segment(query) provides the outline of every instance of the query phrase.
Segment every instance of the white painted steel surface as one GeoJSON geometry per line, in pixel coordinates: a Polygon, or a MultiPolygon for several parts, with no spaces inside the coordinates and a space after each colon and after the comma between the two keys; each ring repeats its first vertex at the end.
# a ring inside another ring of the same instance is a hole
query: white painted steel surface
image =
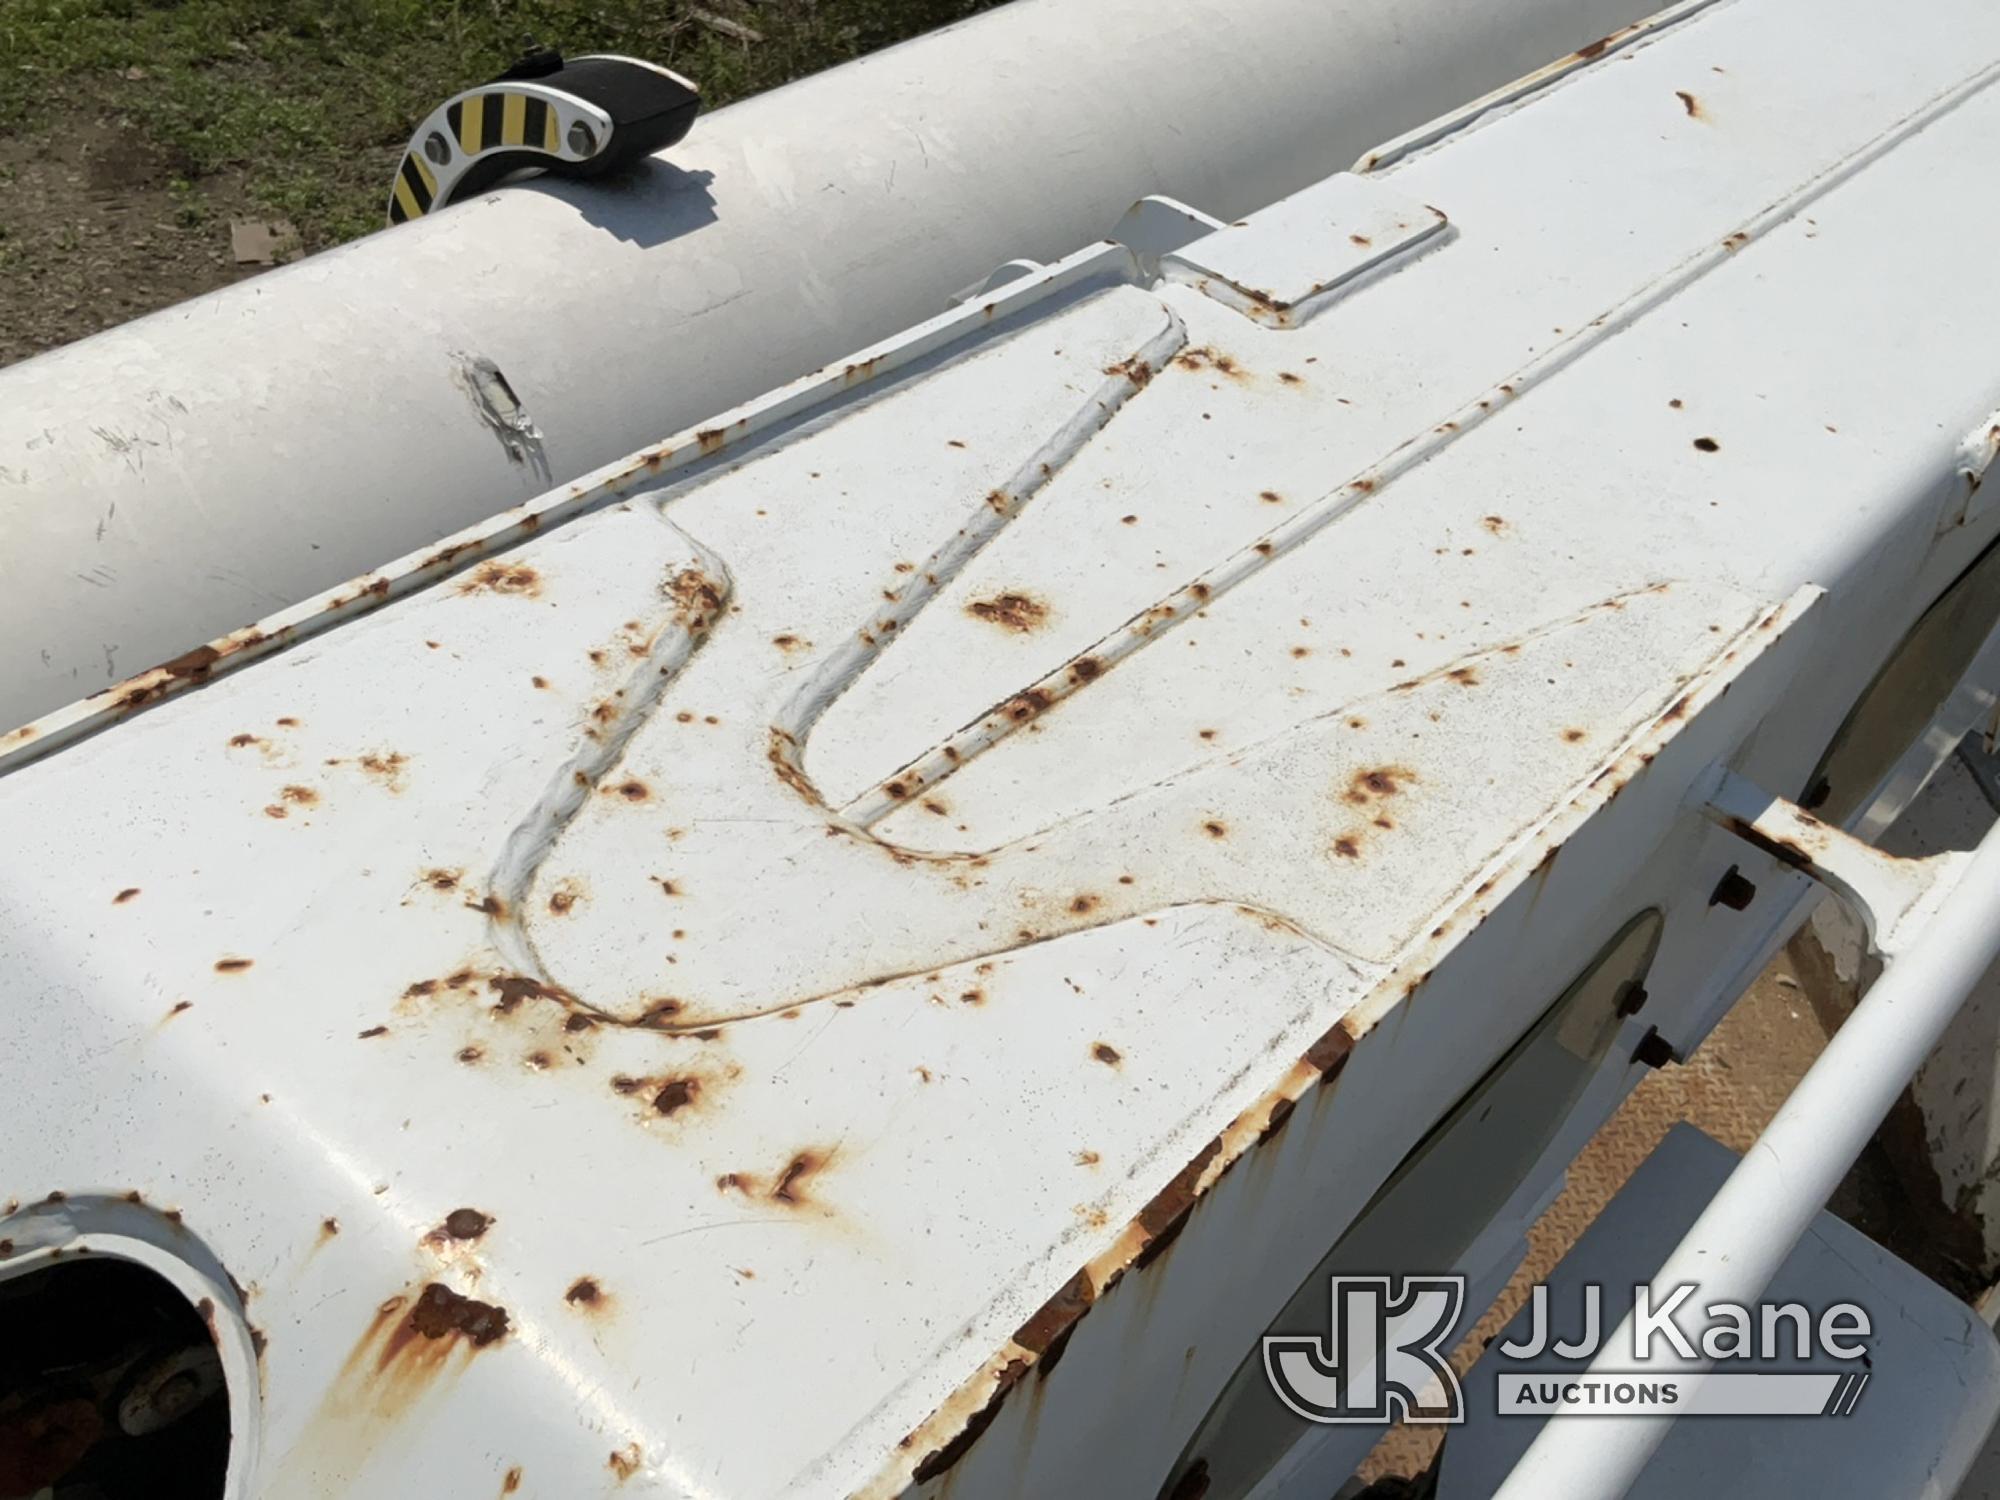
{"type": "Polygon", "coordinates": [[[1970,516],[1957,438],[2000,405],[1986,146],[2000,133],[2000,14],[1984,5],[1743,0],[1706,9],[1353,181],[1336,177],[1280,206],[1287,264],[1350,268],[1356,191],[1432,206],[1447,224],[1282,328],[1109,245],[1085,250],[942,318],[0,741],[0,967],[18,1000],[0,1082],[15,1103],[1,1230],[17,1274],[115,1227],[211,1284],[222,1267],[242,1494],[481,1494],[519,1464],[528,1494],[1154,1494],[1254,1338],[1398,1163],[1628,920],[1657,907],[1666,933],[1620,1057],[1650,1028],[1689,1044],[1794,919],[1805,882],[1696,813],[1720,761],[1761,785],[1796,792],[1888,646],[1996,535],[1995,515],[1970,516]],[[507,1311],[505,1337],[411,1330],[428,1287],[507,1311]],[[1732,863],[1764,892],[1745,914],[1707,900],[1732,863]],[[476,1242],[433,1233],[460,1206],[493,1216],[476,1242]]]}
{"type": "Polygon", "coordinates": [[[0,731],[423,545],[942,309],[952,294],[1013,255],[1051,260],[1109,232],[1132,200],[1161,191],[1231,219],[1319,178],[1369,145],[1631,20],[1636,0],[1141,0],[1027,0],[702,118],[689,138],[619,182],[512,188],[155,314],[0,374],[0,731]],[[495,370],[513,394],[486,398],[495,370]]]}

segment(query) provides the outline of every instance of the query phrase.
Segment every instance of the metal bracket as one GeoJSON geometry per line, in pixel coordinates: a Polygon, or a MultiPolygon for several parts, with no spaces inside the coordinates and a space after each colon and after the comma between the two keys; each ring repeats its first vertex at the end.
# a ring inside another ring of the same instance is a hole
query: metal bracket
{"type": "Polygon", "coordinates": [[[1861,922],[1870,950],[1886,959],[1904,950],[1917,937],[1933,906],[1955,885],[1970,855],[1953,851],[1916,860],[1890,855],[1821,820],[1795,804],[1771,794],[1737,774],[1725,771],[1704,812],[1713,820],[1772,857],[1828,887],[1849,904],[1861,922]]]}
{"type": "Polygon", "coordinates": [[[1229,227],[1222,221],[1168,196],[1152,195],[1135,202],[1112,231],[1110,237],[1132,250],[1146,276],[1157,275],[1161,259],[1200,239],[1229,227]]]}

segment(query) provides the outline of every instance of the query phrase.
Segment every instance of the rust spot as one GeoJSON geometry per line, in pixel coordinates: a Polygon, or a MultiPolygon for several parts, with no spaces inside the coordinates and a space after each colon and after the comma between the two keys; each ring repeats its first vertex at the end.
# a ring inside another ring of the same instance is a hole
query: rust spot
{"type": "Polygon", "coordinates": [[[995,1391],[986,1404],[968,1418],[959,1432],[949,1441],[926,1456],[912,1471],[912,1480],[921,1484],[946,1472],[960,1459],[995,1418],[1007,1393],[1026,1373],[1027,1366],[1024,1360],[1013,1359],[997,1373],[995,1391]]]}
{"type": "Polygon", "coordinates": [[[719,428],[700,429],[696,434],[700,454],[711,455],[716,452],[723,446],[725,439],[725,432],[719,428]]]}
{"type": "Polygon", "coordinates": [[[1713,437],[1703,436],[1694,440],[1693,445],[1697,450],[1706,453],[1713,453],[1719,450],[1719,443],[1713,437]]]}
{"type": "Polygon", "coordinates": [[[580,894],[572,883],[566,882],[550,893],[547,905],[551,913],[559,916],[568,914],[580,898],[580,894]]]}
{"type": "Polygon", "coordinates": [[[1724,248],[1733,253],[1749,243],[1750,237],[1747,232],[1737,231],[1726,236],[1722,242],[1724,248]]]}
{"type": "Polygon", "coordinates": [[[469,1241],[482,1237],[493,1222],[492,1217],[473,1208],[461,1207],[450,1212],[441,1225],[426,1237],[430,1242],[440,1242],[444,1240],[469,1241]]]}
{"type": "Polygon", "coordinates": [[[385,1025],[378,1025],[365,1029],[357,1033],[357,1039],[372,1039],[387,1034],[389,1028],[385,1025]]]}
{"type": "Polygon", "coordinates": [[[176,1002],[170,1009],[165,1019],[170,1019],[192,1008],[192,1002],[185,999],[176,1002]]]}
{"type": "Polygon", "coordinates": [[[1206,345],[1185,350],[1176,357],[1175,362],[1180,368],[1192,371],[1211,369],[1233,380],[1247,380],[1248,377],[1231,355],[1218,352],[1206,345]]]}
{"type": "Polygon", "coordinates": [[[293,784],[284,786],[279,793],[282,799],[295,805],[309,806],[318,802],[319,794],[315,789],[307,786],[293,784]]]}
{"type": "Polygon", "coordinates": [[[1087,1271],[1079,1270],[1014,1333],[1014,1343],[1036,1355],[1039,1373],[1045,1377],[1059,1360],[1075,1325],[1089,1309],[1095,1299],[1095,1288],[1087,1271]]]}
{"type": "Polygon", "coordinates": [[[812,1176],[825,1167],[827,1158],[819,1152],[809,1150],[798,1153],[781,1171],[769,1195],[773,1200],[790,1205],[798,1205],[807,1201],[806,1190],[812,1176]]]}
{"type": "Polygon", "coordinates": [[[1006,592],[985,599],[973,601],[966,606],[966,613],[993,624],[1022,633],[1032,632],[1047,622],[1048,607],[1031,596],[1022,593],[1006,592]]]}
{"type": "Polygon", "coordinates": [[[460,594],[488,592],[527,597],[540,596],[541,578],[534,568],[521,563],[510,563],[499,560],[490,560],[477,565],[457,587],[460,594]]]}
{"type": "Polygon", "coordinates": [[[125,904],[140,894],[140,887],[129,887],[121,890],[113,897],[114,904],[125,904]]]}
{"type": "Polygon", "coordinates": [[[568,1006],[575,1003],[575,997],[558,986],[546,984],[530,976],[511,974],[494,974],[487,979],[487,987],[500,996],[491,1009],[502,1014],[512,1013],[523,1001],[532,999],[549,1000],[568,1006]]]}
{"type": "Polygon", "coordinates": [[[1203,830],[1210,837],[1220,839],[1227,837],[1228,830],[1226,825],[1218,820],[1208,820],[1203,823],[1203,830]]]}
{"type": "Polygon", "coordinates": [[[1113,376],[1123,376],[1136,388],[1143,388],[1148,384],[1154,373],[1152,366],[1136,355],[1107,367],[1103,373],[1113,376]]]}
{"type": "Polygon", "coordinates": [[[1122,1061],[1122,1054],[1108,1043],[1098,1042],[1092,1046],[1092,1055],[1099,1062],[1109,1066],[1118,1066],[1122,1061]]]}
{"type": "Polygon", "coordinates": [[[670,1116],[694,1102],[700,1091],[699,1080],[689,1077],[667,1080],[653,1097],[653,1109],[662,1116],[670,1116]]]}
{"type": "Polygon", "coordinates": [[[635,778],[631,778],[609,789],[610,793],[617,795],[630,802],[638,803],[648,800],[651,794],[649,789],[645,783],[635,778]]]}
{"type": "Polygon", "coordinates": [[[1305,1051],[1303,1061],[1324,1079],[1329,1080],[1339,1074],[1354,1046],[1354,1039],[1343,1023],[1336,1023],[1305,1051]]]}
{"type": "MultiPolygon", "coordinates": [[[[222,658],[224,652],[213,644],[205,644],[162,663],[153,670],[164,674],[168,677],[198,682],[207,676],[214,663],[222,658]]],[[[245,640],[244,645],[255,644],[250,640],[245,640]]]]}
{"type": "Polygon", "coordinates": [[[456,1058],[461,1064],[474,1065],[481,1061],[484,1056],[484,1050],[476,1045],[469,1045],[457,1051],[456,1058]]]}
{"type": "Polygon", "coordinates": [[[438,1340],[457,1335],[476,1348],[484,1348],[506,1335],[509,1317],[503,1308],[460,1295],[439,1283],[430,1282],[423,1289],[399,1337],[393,1334],[380,1359],[385,1368],[413,1334],[429,1340],[438,1340]]]}
{"type": "Polygon", "coordinates": [[[1417,779],[1414,772],[1405,767],[1392,765],[1372,768],[1355,772],[1342,799],[1353,805],[1364,805],[1379,799],[1397,795],[1403,790],[1403,782],[1417,779]]]}
{"type": "Polygon", "coordinates": [[[1703,117],[1703,113],[1700,103],[1693,93],[1683,90],[1676,90],[1676,96],[1680,101],[1686,114],[1690,117],[1699,119],[1703,117]]]}
{"type": "Polygon", "coordinates": [[[502,1495],[510,1495],[518,1491],[523,1477],[523,1469],[519,1466],[514,1466],[507,1471],[503,1479],[501,1490],[502,1495]]]}
{"type": "Polygon", "coordinates": [[[1281,371],[1278,376],[1281,383],[1290,386],[1303,385],[1303,378],[1294,372],[1286,371],[1281,371]]]}
{"type": "Polygon", "coordinates": [[[1337,856],[1350,859],[1359,858],[1361,852],[1359,843],[1351,836],[1344,835],[1335,839],[1333,849],[1337,856]]]}
{"type": "Polygon", "coordinates": [[[723,594],[717,583],[698,569],[690,568],[682,571],[668,582],[665,589],[677,606],[677,613],[683,622],[693,629],[702,629],[723,606],[723,594]]]}
{"type": "Polygon", "coordinates": [[[234,957],[225,957],[216,961],[213,967],[217,973],[239,973],[252,967],[254,961],[248,958],[234,957]]]}
{"type": "Polygon", "coordinates": [[[1016,722],[1024,722],[1037,716],[1049,706],[1051,699],[1045,689],[1031,688],[1009,700],[1003,707],[1003,713],[1016,722]]]}
{"type": "Polygon", "coordinates": [[[1086,914],[1100,904],[1100,898],[1092,894],[1086,893],[1080,893],[1071,900],[1068,909],[1072,914],[1081,915],[1086,914]]]}
{"type": "Polygon", "coordinates": [[[598,1282],[592,1277],[582,1276],[572,1283],[564,1295],[564,1300],[571,1305],[594,1308],[600,1303],[604,1295],[598,1282]]]}
{"type": "Polygon", "coordinates": [[[1475,669],[1470,667],[1459,667],[1449,671],[1447,675],[1451,680],[1462,686],[1470,687],[1479,685],[1479,679],[1475,669]]]}
{"type": "Polygon", "coordinates": [[[340,1228],[337,1218],[329,1216],[321,1221],[320,1230],[320,1241],[323,1242],[339,1234],[340,1228]]]}
{"type": "Polygon", "coordinates": [[[1134,1269],[1143,1269],[1167,1249],[1183,1227],[1194,1206],[1199,1182],[1209,1164],[1221,1151],[1222,1141],[1218,1138],[1212,1140],[1137,1215],[1139,1225],[1148,1237],[1145,1247],[1133,1260],[1134,1269]]]}
{"type": "Polygon", "coordinates": [[[366,773],[384,782],[393,791],[401,791],[401,772],[408,762],[407,756],[400,752],[377,753],[372,752],[358,757],[358,763],[366,773]]]}
{"type": "Polygon", "coordinates": [[[462,871],[438,868],[425,871],[421,877],[424,882],[437,890],[447,892],[456,888],[462,876],[462,871]]]}
{"type": "Polygon", "coordinates": [[[1564,729],[1562,737],[1566,741],[1572,743],[1581,742],[1586,736],[1586,732],[1579,728],[1572,727],[1564,729]]]}

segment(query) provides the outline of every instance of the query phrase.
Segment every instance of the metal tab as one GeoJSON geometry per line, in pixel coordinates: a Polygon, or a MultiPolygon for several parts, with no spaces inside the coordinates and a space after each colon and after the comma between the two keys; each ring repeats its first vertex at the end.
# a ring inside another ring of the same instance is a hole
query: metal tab
{"type": "Polygon", "coordinates": [[[1224,228],[1163,258],[1160,269],[1167,280],[1189,284],[1257,322],[1276,328],[1299,327],[1330,305],[1366,273],[1399,259],[1443,233],[1447,220],[1440,210],[1411,200],[1381,179],[1343,172],[1260,211],[1254,233],[1246,233],[1247,225],[1224,228]]]}

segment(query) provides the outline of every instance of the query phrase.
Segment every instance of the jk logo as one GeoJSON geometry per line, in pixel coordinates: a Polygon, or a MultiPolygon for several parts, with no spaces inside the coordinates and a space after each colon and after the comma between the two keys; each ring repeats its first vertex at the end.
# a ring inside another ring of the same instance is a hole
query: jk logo
{"type": "Polygon", "coordinates": [[[1263,1338],[1265,1371],[1275,1393],[1294,1413],[1321,1424],[1458,1423],[1464,1420],[1462,1392],[1446,1358],[1447,1342],[1464,1307],[1465,1280],[1456,1276],[1332,1277],[1328,1336],[1273,1335],[1263,1338]]]}

